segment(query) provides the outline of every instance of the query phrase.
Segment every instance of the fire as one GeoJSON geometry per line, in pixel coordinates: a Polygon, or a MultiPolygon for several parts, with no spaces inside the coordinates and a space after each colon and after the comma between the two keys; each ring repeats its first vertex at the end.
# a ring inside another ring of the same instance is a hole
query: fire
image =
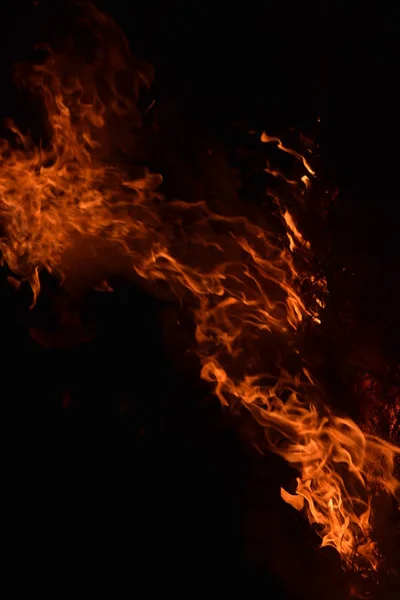
{"type": "MultiPolygon", "coordinates": [[[[296,335],[307,324],[319,324],[326,293],[326,280],[313,273],[311,248],[281,196],[275,195],[279,227],[272,227],[265,215],[255,222],[248,217],[219,213],[203,202],[168,201],[157,192],[162,177],[143,171],[133,177],[128,168],[114,164],[111,130],[129,117],[137,124],[136,103],[141,86],[150,83],[143,69],[130,74],[131,88],[122,87],[131,66],[125,40],[113,23],[91,6],[90,15],[99,47],[91,64],[84,64],[46,48],[46,59],[39,64],[19,72],[19,82],[41,98],[47,116],[48,142],[39,145],[10,122],[10,141],[2,140],[0,150],[0,215],[2,226],[0,249],[14,280],[28,280],[33,292],[34,303],[40,291],[40,274],[44,269],[63,278],[65,255],[82,241],[101,240],[119,249],[130,261],[132,271],[155,287],[162,280],[177,298],[190,304],[193,310],[202,378],[210,383],[222,404],[231,407],[241,404],[248,409],[265,432],[266,446],[286,459],[299,472],[295,493],[281,490],[282,498],[298,510],[305,509],[309,521],[315,525],[324,546],[333,546],[347,564],[378,566],[378,552],[371,535],[372,500],[377,490],[384,490],[399,499],[400,485],[393,475],[399,448],[373,435],[365,434],[351,419],[338,416],[328,409],[324,394],[300,357],[296,335]]],[[[286,181],[292,188],[307,190],[315,173],[305,156],[285,146],[278,138],[262,133],[261,142],[274,143],[306,169],[297,182],[268,167],[267,172],[286,181]]],[[[96,282],[107,290],[107,282],[96,282]]]]}

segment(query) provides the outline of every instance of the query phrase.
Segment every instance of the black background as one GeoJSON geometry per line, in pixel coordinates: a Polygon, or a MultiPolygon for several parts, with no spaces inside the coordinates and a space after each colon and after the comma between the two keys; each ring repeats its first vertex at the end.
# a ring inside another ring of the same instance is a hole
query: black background
{"type": "MultiPolygon", "coordinates": [[[[14,583],[46,586],[58,597],[71,582],[78,592],[80,578],[89,593],[109,585],[111,595],[225,593],[267,594],[275,598],[347,597],[349,576],[343,575],[335,553],[318,551],[313,532],[279,500],[279,486],[294,477],[275,457],[259,457],[243,439],[247,419],[238,425],[233,415],[225,415],[198,380],[196,358],[185,356],[183,342],[191,335],[190,319],[174,307],[152,299],[129,282],[116,279],[114,295],[87,293],[79,308],[96,326],[96,339],[67,349],[46,349],[30,338],[29,327],[44,324],[51,311],[45,299],[31,314],[28,289],[16,293],[7,282],[4,268],[1,286],[2,403],[5,554],[14,583]],[[174,328],[178,318],[185,333],[177,334],[174,328]]],[[[171,186],[179,196],[201,188],[205,173],[198,167],[200,150],[209,143],[218,146],[223,183],[235,189],[232,164],[235,124],[279,133],[295,126],[317,139],[320,145],[320,170],[327,187],[340,190],[329,216],[330,251],[327,270],[331,278],[331,320],[344,312],[353,324],[347,335],[352,338],[372,328],[390,360],[397,360],[399,247],[398,237],[398,95],[397,91],[399,19],[395,8],[357,2],[248,2],[239,4],[200,2],[98,2],[125,31],[134,53],[155,66],[154,95],[163,144],[149,163],[172,180],[176,171],[188,173],[171,186]]],[[[1,9],[2,115],[14,114],[29,122],[31,108],[10,90],[10,64],[28,56],[32,45],[59,27],[60,2],[18,2],[1,9]]],[[[341,364],[339,347],[348,337],[325,349],[334,367],[341,364]]]]}

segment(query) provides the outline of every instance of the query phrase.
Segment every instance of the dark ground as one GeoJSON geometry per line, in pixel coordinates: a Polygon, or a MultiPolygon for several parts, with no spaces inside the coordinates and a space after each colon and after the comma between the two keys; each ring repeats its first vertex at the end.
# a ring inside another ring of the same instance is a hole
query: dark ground
{"type": "MultiPolygon", "coordinates": [[[[191,331],[185,315],[178,315],[185,333],[175,331],[176,308],[150,298],[128,281],[115,281],[115,294],[88,293],[80,308],[96,329],[96,338],[69,349],[44,348],[29,337],[29,327],[49,327],[50,317],[46,299],[30,314],[28,294],[11,289],[2,270],[0,324],[3,382],[3,520],[6,570],[11,572],[16,590],[22,584],[61,596],[69,584],[82,593],[96,593],[108,584],[110,596],[170,594],[189,597],[200,592],[261,594],[276,598],[346,598],[347,583],[334,553],[320,552],[310,528],[279,500],[279,486],[293,477],[274,457],[260,458],[243,442],[236,419],[225,416],[197,379],[195,358],[184,358],[183,346],[191,331]]],[[[204,183],[198,152],[210,141],[219,148],[223,182],[234,189],[231,166],[235,161],[233,124],[280,133],[294,126],[319,139],[321,168],[328,187],[341,191],[330,213],[327,270],[331,291],[328,319],[352,324],[323,348],[333,374],[344,366],[343,345],[365,349],[366,331],[378,331],[378,352],[390,361],[398,360],[398,294],[399,258],[397,169],[399,129],[397,85],[399,20],[394,9],[351,2],[248,2],[238,7],[208,2],[117,2],[99,2],[123,28],[135,53],[155,65],[156,81],[153,91],[159,106],[157,116],[165,144],[151,160],[171,181],[178,170],[190,174],[168,185],[181,195],[204,183]]],[[[10,63],[29,52],[29,47],[54,21],[57,3],[19,1],[2,10],[1,31],[4,87],[0,113],[7,115],[10,109],[25,113],[8,90],[10,63]]],[[[383,600],[395,599],[388,590],[383,600]]]]}

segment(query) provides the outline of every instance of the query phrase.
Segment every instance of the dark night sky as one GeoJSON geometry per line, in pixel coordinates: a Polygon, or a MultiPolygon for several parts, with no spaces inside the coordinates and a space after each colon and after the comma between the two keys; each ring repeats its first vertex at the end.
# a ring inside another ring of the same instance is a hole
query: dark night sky
{"type": "MultiPolygon", "coordinates": [[[[176,307],[162,306],[127,281],[118,281],[114,295],[88,294],[83,308],[97,325],[97,339],[70,351],[41,348],[29,338],[28,327],[46,313],[46,299],[35,317],[27,311],[28,298],[10,289],[1,273],[0,324],[3,361],[4,469],[7,483],[5,519],[7,567],[17,580],[45,581],[56,597],[82,574],[90,592],[108,578],[114,597],[123,597],[116,589],[119,585],[126,594],[163,593],[191,596],[198,591],[270,595],[274,598],[345,598],[342,575],[335,555],[318,553],[312,532],[279,501],[279,484],[292,477],[275,458],[259,459],[237,438],[236,424],[224,416],[194,375],[197,365],[176,369],[182,354],[178,343],[177,360],[169,346],[168,319],[175,319],[176,307]],[[74,399],[67,416],[60,405],[67,389],[74,399]],[[131,408],[128,414],[116,416],[116,405],[124,401],[131,408]],[[284,580],[299,580],[298,587],[284,580]]],[[[184,165],[196,162],[196,142],[204,136],[218,143],[229,159],[233,124],[281,132],[292,126],[319,137],[322,170],[328,187],[341,190],[330,221],[333,250],[330,258],[332,272],[345,261],[356,273],[355,280],[335,282],[332,303],[341,310],[344,289],[355,298],[351,309],[359,315],[361,328],[372,319],[384,330],[399,331],[398,316],[385,320],[384,313],[396,313],[400,252],[398,238],[398,156],[399,124],[397,91],[399,20],[394,8],[349,1],[273,2],[219,3],[214,1],[136,2],[99,2],[126,32],[134,52],[155,66],[154,94],[162,116],[172,105],[182,121],[174,125],[184,143],[195,132],[184,165]]],[[[18,105],[10,88],[10,64],[29,55],[32,44],[50,28],[60,27],[61,2],[18,2],[1,9],[2,117],[12,110],[28,120],[29,110],[18,105]]],[[[388,353],[397,351],[389,340],[388,353]]],[[[156,160],[168,164],[165,155],[156,160]]]]}

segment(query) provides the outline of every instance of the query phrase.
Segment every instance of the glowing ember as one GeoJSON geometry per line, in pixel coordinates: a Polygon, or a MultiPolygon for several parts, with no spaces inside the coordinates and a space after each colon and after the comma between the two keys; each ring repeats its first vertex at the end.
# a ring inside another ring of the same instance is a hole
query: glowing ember
{"type": "MultiPolygon", "coordinates": [[[[47,114],[49,144],[37,146],[12,123],[13,142],[2,141],[0,151],[0,215],[3,233],[0,243],[2,255],[15,277],[29,281],[35,300],[40,290],[40,271],[45,270],[63,275],[65,254],[83,240],[102,239],[130,257],[133,271],[149,282],[165,281],[176,296],[192,305],[203,378],[211,383],[221,403],[232,407],[239,403],[246,407],[264,429],[267,447],[282,456],[299,471],[295,494],[282,490],[281,497],[299,511],[304,508],[311,523],[315,524],[324,546],[333,545],[347,564],[378,566],[378,554],[371,536],[371,501],[377,488],[396,496],[400,487],[393,474],[395,457],[400,449],[372,435],[364,434],[352,420],[334,415],[326,406],[323,393],[301,361],[294,334],[303,322],[320,322],[319,309],[324,307],[325,281],[309,271],[310,247],[282,199],[274,196],[280,212],[281,230],[278,234],[266,222],[216,213],[204,203],[168,202],[155,192],[162,178],[145,172],[135,178],[110,160],[110,130],[118,119],[137,115],[135,105],[140,85],[148,83],[141,69],[131,76],[132,90],[121,89],[119,74],[126,76],[130,67],[125,40],[113,24],[93,8],[89,9],[99,47],[91,65],[83,65],[48,50],[46,61],[20,73],[19,80],[41,98],[47,114]],[[294,256],[304,264],[304,269],[295,268],[294,256]],[[305,279],[313,294],[302,293],[305,279]]],[[[303,156],[263,132],[261,142],[271,142],[300,162],[306,171],[298,182],[287,180],[290,187],[308,188],[315,173],[303,156]]],[[[106,291],[108,283],[100,280],[96,284],[106,291]]],[[[269,168],[267,172],[280,177],[279,171],[269,168]]]]}

